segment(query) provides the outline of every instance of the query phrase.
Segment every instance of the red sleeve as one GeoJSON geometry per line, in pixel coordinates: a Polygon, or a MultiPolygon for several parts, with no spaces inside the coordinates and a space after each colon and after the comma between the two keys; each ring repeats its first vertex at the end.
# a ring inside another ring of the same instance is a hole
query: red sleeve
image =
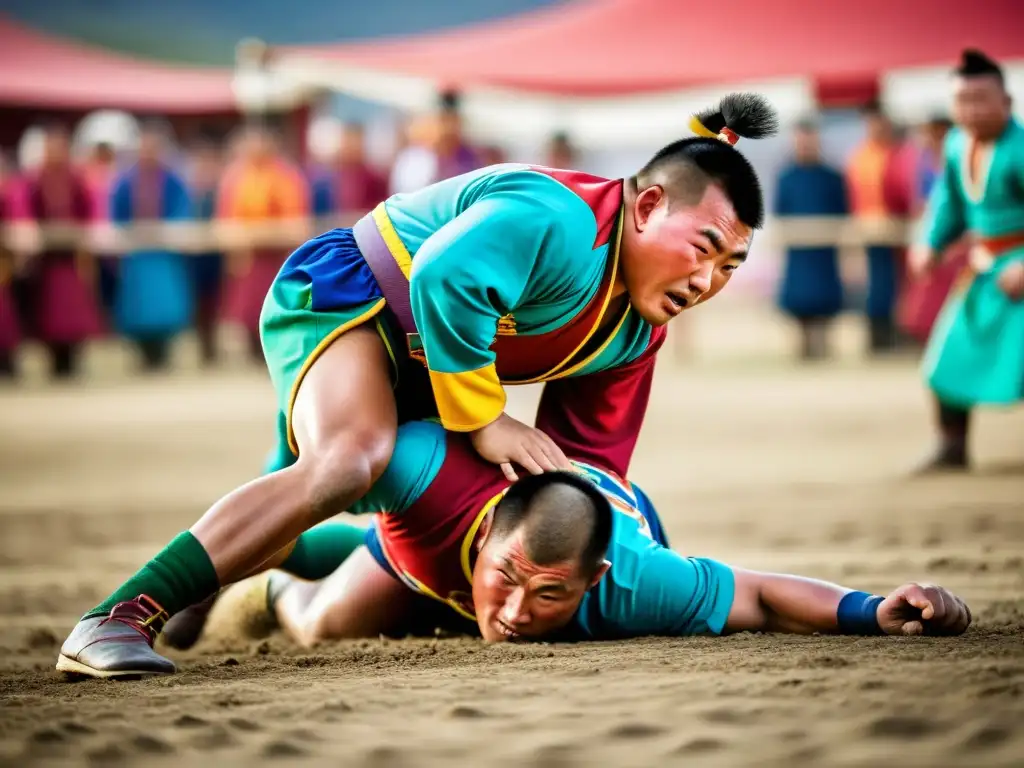
{"type": "Polygon", "coordinates": [[[666,333],[665,327],[653,328],[648,348],[634,361],[623,366],[577,378],[561,379],[546,383],[537,414],[536,427],[550,436],[568,456],[626,477],[628,468],[646,412],[652,384],[657,350],[664,344],[666,333]]]}

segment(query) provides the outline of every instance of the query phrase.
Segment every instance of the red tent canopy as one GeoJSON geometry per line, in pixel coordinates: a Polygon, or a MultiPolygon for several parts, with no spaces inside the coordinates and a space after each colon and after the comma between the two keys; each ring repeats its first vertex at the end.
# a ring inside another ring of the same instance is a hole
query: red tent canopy
{"type": "Polygon", "coordinates": [[[0,105],[8,106],[71,110],[110,108],[166,114],[206,114],[235,112],[237,104],[232,86],[233,70],[204,69],[164,65],[114,53],[98,48],[43,34],[0,17],[0,105]]]}
{"type": "Polygon", "coordinates": [[[292,47],[280,51],[281,58],[319,59],[375,71],[412,75],[457,88],[493,86],[538,93],[599,97],[694,88],[713,84],[798,76],[810,78],[825,101],[860,96],[877,89],[879,75],[890,69],[952,62],[964,46],[978,46],[996,58],[1024,57],[1024,2],[1020,0],[902,0],[735,0],[723,3],[676,0],[579,0],[513,18],[420,37],[354,44],[292,47]]]}

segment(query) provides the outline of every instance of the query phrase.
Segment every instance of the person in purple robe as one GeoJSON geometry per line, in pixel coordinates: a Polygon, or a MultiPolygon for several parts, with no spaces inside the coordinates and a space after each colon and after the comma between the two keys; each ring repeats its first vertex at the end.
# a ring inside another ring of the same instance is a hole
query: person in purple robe
{"type": "Polygon", "coordinates": [[[340,213],[352,215],[364,213],[371,210],[388,196],[388,177],[371,163],[367,156],[365,128],[359,123],[346,123],[341,130],[339,149],[335,161],[324,168],[319,169],[313,174],[312,191],[312,204],[314,216],[321,217],[340,213]]]}
{"type": "MultiPolygon", "coordinates": [[[[21,339],[21,334],[17,308],[12,288],[15,266],[14,256],[6,247],[6,243],[0,242],[0,379],[13,378],[17,375],[16,355],[21,339]]],[[[8,175],[5,158],[0,154],[0,234],[4,233],[6,222],[11,213],[11,206],[8,199],[11,192],[12,182],[8,175]]]]}
{"type": "Polygon", "coordinates": [[[37,171],[29,175],[25,187],[24,210],[15,214],[36,224],[43,234],[43,249],[31,259],[27,266],[30,289],[30,329],[49,352],[52,376],[57,379],[71,378],[78,372],[82,345],[103,332],[95,281],[95,266],[87,248],[87,229],[93,217],[93,202],[87,184],[73,169],[70,159],[70,140],[68,130],[60,124],[46,127],[42,161],[37,171]],[[81,228],[80,237],[71,241],[46,241],[47,226],[75,225],[81,228]]]}

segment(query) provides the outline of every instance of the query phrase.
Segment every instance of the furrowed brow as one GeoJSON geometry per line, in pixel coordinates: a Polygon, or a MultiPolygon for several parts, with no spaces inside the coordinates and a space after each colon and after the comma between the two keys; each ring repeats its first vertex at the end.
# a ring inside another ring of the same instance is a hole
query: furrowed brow
{"type": "Polygon", "coordinates": [[[706,228],[701,231],[702,235],[707,238],[718,253],[724,252],[724,247],[722,235],[715,229],[711,228],[706,228]]]}

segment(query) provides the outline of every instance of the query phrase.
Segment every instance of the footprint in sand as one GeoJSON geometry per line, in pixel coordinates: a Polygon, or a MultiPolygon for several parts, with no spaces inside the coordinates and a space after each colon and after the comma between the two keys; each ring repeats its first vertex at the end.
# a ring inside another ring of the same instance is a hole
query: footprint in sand
{"type": "Polygon", "coordinates": [[[707,737],[699,737],[683,744],[674,750],[673,754],[680,755],[697,755],[711,753],[723,749],[726,745],[724,742],[718,739],[707,737]]]}
{"type": "Polygon", "coordinates": [[[245,732],[258,732],[264,729],[261,724],[242,718],[232,718],[227,721],[229,726],[237,730],[245,732]]]}
{"type": "Polygon", "coordinates": [[[732,709],[721,708],[710,710],[699,714],[700,718],[710,723],[723,724],[749,725],[754,723],[757,719],[758,712],[754,711],[744,711],[732,709]]]}
{"type": "Polygon", "coordinates": [[[481,710],[470,706],[462,705],[453,707],[449,712],[449,717],[460,719],[479,719],[488,716],[481,710]]]}
{"type": "Polygon", "coordinates": [[[1009,684],[992,686],[981,689],[977,694],[979,698],[1001,697],[1005,696],[1015,698],[1020,697],[1024,688],[1019,683],[1011,683],[1009,684]]]}
{"type": "Polygon", "coordinates": [[[885,716],[872,721],[867,728],[868,736],[875,738],[891,738],[912,740],[922,738],[937,730],[937,723],[921,718],[906,716],[885,716]]]}
{"type": "Polygon", "coordinates": [[[187,714],[179,717],[172,723],[175,727],[187,729],[196,728],[201,728],[209,725],[209,722],[200,718],[187,714]]]}
{"type": "Polygon", "coordinates": [[[962,746],[963,750],[969,752],[996,748],[1002,745],[1012,737],[1013,733],[1010,728],[997,725],[990,725],[980,728],[965,740],[962,746]]]}
{"type": "Polygon", "coordinates": [[[353,711],[353,708],[349,704],[342,700],[336,700],[338,701],[328,702],[321,706],[322,711],[334,713],[349,712],[353,711]]]}
{"type": "Polygon", "coordinates": [[[44,728],[31,733],[28,738],[28,752],[35,754],[52,754],[59,751],[64,751],[60,748],[69,743],[69,737],[62,731],[52,728],[44,728]]]}
{"type": "Polygon", "coordinates": [[[176,748],[172,745],[156,737],[149,734],[139,734],[131,739],[132,748],[145,755],[164,755],[176,753],[176,748]]]}
{"type": "Polygon", "coordinates": [[[265,745],[261,753],[264,757],[281,759],[282,758],[293,758],[307,755],[308,751],[301,747],[288,741],[282,740],[275,740],[265,745]]]}
{"type": "Polygon", "coordinates": [[[608,732],[609,736],[614,739],[639,739],[656,737],[666,732],[664,727],[647,723],[636,722],[621,724],[615,727],[608,732]]]}
{"type": "Polygon", "coordinates": [[[60,724],[61,731],[73,736],[82,736],[91,735],[96,733],[95,729],[87,725],[72,721],[67,721],[60,724]]]}
{"type": "Polygon", "coordinates": [[[124,750],[115,744],[107,744],[107,745],[88,751],[86,756],[89,763],[95,765],[102,765],[121,764],[126,758],[126,754],[124,750]]]}

